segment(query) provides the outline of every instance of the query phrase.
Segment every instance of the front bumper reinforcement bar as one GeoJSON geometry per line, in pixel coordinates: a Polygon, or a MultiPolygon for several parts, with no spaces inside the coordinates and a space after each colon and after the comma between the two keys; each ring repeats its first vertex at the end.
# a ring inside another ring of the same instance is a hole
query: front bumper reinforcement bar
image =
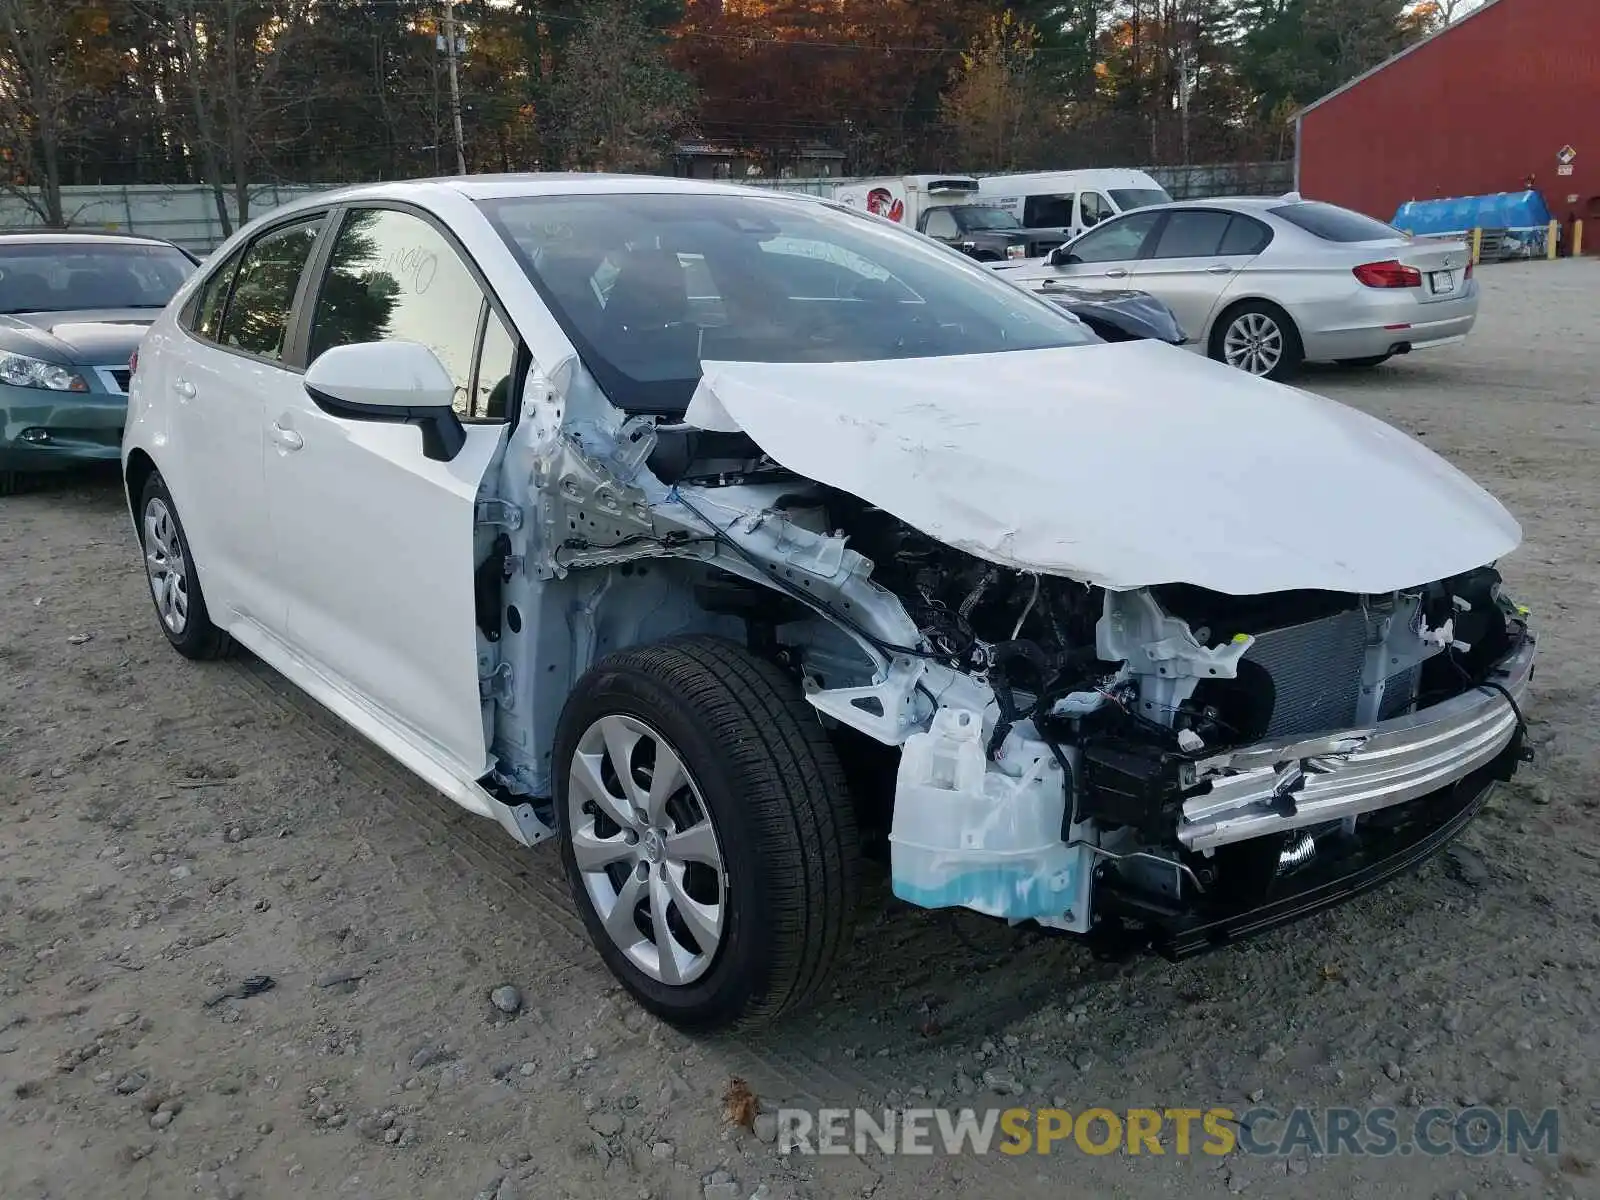
{"type": "MultiPolygon", "coordinates": [[[[1190,851],[1207,851],[1242,841],[1353,817],[1399,805],[1442,790],[1470,777],[1500,756],[1518,733],[1519,717],[1505,694],[1491,687],[1477,687],[1437,705],[1363,729],[1247,747],[1197,764],[1199,774],[1214,773],[1209,791],[1184,802],[1176,837],[1190,851]]],[[[1487,677],[1520,701],[1535,668],[1536,642],[1529,633],[1487,677]]]]}

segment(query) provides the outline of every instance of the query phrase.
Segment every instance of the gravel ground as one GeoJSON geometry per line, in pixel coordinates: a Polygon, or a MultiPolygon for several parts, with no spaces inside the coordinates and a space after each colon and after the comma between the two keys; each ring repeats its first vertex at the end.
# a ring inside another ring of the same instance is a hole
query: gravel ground
{"type": "Polygon", "coordinates": [[[1541,623],[1543,664],[1529,712],[1541,758],[1446,853],[1407,878],[1329,914],[1192,963],[1096,964],[1076,943],[1013,931],[970,914],[909,910],[873,879],[859,925],[860,958],[821,1009],[759,1036],[691,1041],[640,1013],[613,984],[586,943],[548,847],[529,853],[431,793],[250,658],[198,667],[179,659],[158,636],[114,478],[77,480],[0,505],[0,1197],[307,1197],[934,1198],[978,1194],[1414,1196],[1595,1195],[1600,1174],[1600,1035],[1596,1021],[1600,622],[1595,531],[1600,520],[1600,263],[1485,267],[1484,317],[1468,345],[1405,358],[1363,375],[1316,371],[1304,382],[1418,434],[1503,498],[1527,529],[1507,576],[1541,623]],[[1560,1154],[1445,1158],[1127,1156],[789,1157],[724,1117],[723,1092],[737,1075],[763,1104],[1158,1106],[1514,1105],[1562,1112],[1560,1154]],[[264,974],[276,987],[245,997],[235,985],[264,974]]]}

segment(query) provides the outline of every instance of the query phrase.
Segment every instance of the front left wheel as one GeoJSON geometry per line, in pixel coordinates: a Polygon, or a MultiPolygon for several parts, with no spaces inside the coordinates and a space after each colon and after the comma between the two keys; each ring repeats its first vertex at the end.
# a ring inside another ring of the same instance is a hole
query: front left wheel
{"type": "Polygon", "coordinates": [[[804,1005],[820,988],[847,945],[857,894],[858,838],[843,773],[832,746],[797,685],[776,666],[721,638],[689,637],[623,650],[599,663],[578,681],[564,707],[553,748],[561,856],[580,915],[608,968],[644,1007],[678,1026],[703,1029],[767,1020],[804,1005]]]}

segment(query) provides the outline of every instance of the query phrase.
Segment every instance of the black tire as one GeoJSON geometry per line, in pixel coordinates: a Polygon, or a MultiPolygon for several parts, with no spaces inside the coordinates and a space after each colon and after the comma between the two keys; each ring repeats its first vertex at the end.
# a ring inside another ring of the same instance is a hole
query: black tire
{"type": "Polygon", "coordinates": [[[176,533],[176,549],[183,566],[187,604],[186,620],[180,630],[173,629],[164,619],[147,571],[147,586],[156,612],[158,625],[174,648],[185,657],[196,660],[212,660],[224,657],[232,651],[232,638],[211,621],[185,533],[176,506],[159,473],[152,473],[146,482],[139,503],[137,527],[142,554],[149,554],[147,518],[154,502],[164,505],[176,533]]]}
{"type": "Polygon", "coordinates": [[[1208,348],[1209,357],[1228,364],[1225,342],[1229,331],[1236,323],[1249,317],[1264,318],[1275,326],[1281,335],[1281,351],[1275,365],[1263,372],[1257,372],[1241,366],[1240,369],[1267,379],[1278,381],[1288,378],[1298,371],[1304,360],[1303,344],[1294,320],[1280,307],[1265,300],[1246,300],[1231,306],[1220,315],[1213,326],[1208,348]]]}
{"type": "Polygon", "coordinates": [[[701,1030],[771,1020],[812,1000],[847,947],[858,894],[859,843],[845,778],[834,749],[797,685],[777,667],[718,637],[690,636],[620,651],[597,664],[577,682],[562,711],[552,753],[560,852],[577,907],[604,962],[642,1006],[676,1026],[701,1030]],[[690,983],[667,984],[641,970],[606,930],[577,865],[568,803],[574,759],[582,738],[601,718],[618,715],[642,722],[667,741],[692,779],[721,846],[724,931],[704,973],[690,983]]]}
{"type": "Polygon", "coordinates": [[[1359,369],[1370,369],[1388,362],[1394,355],[1386,353],[1381,355],[1337,360],[1337,365],[1344,368],[1359,369]]]}

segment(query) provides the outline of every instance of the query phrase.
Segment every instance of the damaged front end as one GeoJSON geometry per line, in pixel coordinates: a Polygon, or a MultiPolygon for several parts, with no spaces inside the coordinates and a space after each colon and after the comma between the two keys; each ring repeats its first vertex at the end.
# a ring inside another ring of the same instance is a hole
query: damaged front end
{"type": "Polygon", "coordinates": [[[1535,641],[1492,567],[1382,597],[1305,592],[1238,598],[1180,586],[1111,591],[974,564],[965,579],[947,569],[939,577],[957,593],[939,595],[921,559],[912,577],[879,568],[945,661],[921,667],[920,688],[954,670],[984,685],[979,702],[942,704],[927,728],[902,744],[891,838],[894,892],[905,900],[928,907],[957,906],[1093,937],[1109,951],[1144,943],[1177,957],[1303,916],[1374,886],[1437,850],[1472,816],[1495,779],[1508,779],[1527,754],[1519,701],[1534,670],[1535,641]]]}
{"type": "MultiPolygon", "coordinates": [[[[1528,753],[1519,702],[1534,669],[1534,636],[1491,565],[1410,587],[1392,587],[1404,547],[1330,556],[1278,537],[1275,560],[1239,544],[1247,505],[1207,530],[1220,546],[1208,567],[1281,588],[1250,595],[1128,578],[1125,569],[1155,570],[1163,555],[1116,540],[1118,508],[1066,521],[1058,504],[1037,522],[1021,499],[931,489],[923,461],[970,451],[966,430],[908,437],[899,421],[838,415],[840,467],[820,453],[803,464],[766,448],[802,444],[796,428],[748,431],[780,406],[771,395],[704,388],[684,420],[561,421],[554,388],[528,463],[537,507],[531,538],[513,534],[513,558],[553,588],[551,637],[570,636],[572,676],[613,649],[690,628],[731,634],[792,673],[854,772],[858,801],[893,798],[884,818],[894,893],[920,907],[958,907],[1088,937],[1110,952],[1141,945],[1180,956],[1294,919],[1379,883],[1437,850],[1472,817],[1493,780],[1509,778],[1528,753]],[[899,463],[900,492],[872,502],[878,462],[899,463]]],[[[1416,555],[1422,562],[1510,549],[1520,531],[1494,502],[1430,463],[1419,477],[1400,450],[1391,464],[1393,491],[1439,507],[1480,505],[1481,516],[1459,521],[1456,544],[1416,555]]],[[[510,783],[536,796],[548,785],[535,759],[510,783]]]]}

